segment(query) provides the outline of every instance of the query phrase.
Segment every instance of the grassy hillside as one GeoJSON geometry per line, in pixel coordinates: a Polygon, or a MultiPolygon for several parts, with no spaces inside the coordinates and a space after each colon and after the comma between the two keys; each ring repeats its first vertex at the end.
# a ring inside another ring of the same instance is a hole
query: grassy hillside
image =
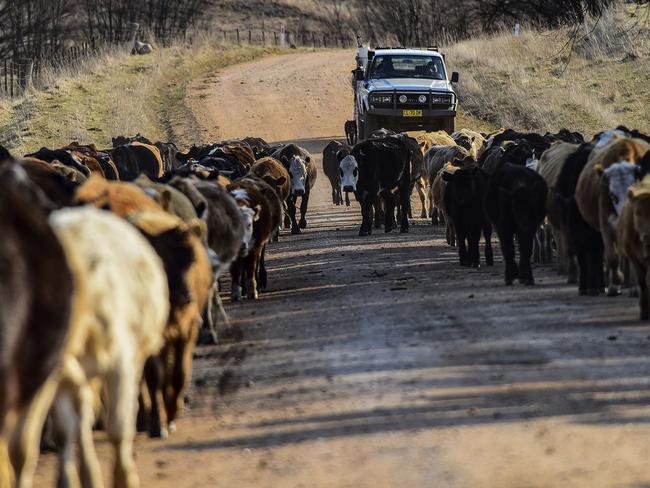
{"type": "Polygon", "coordinates": [[[494,125],[542,132],[565,127],[590,134],[620,124],[650,132],[650,46],[646,9],[629,9],[606,13],[602,18],[590,21],[576,30],[526,31],[516,37],[509,32],[455,44],[446,49],[447,58],[451,68],[461,72],[459,91],[462,107],[465,113],[494,125]]]}
{"type": "Polygon", "coordinates": [[[129,56],[127,52],[118,51],[106,54],[74,68],[74,72],[64,72],[53,78],[49,87],[18,100],[0,99],[0,143],[20,154],[44,146],[59,147],[73,140],[96,143],[101,146],[110,146],[112,136],[140,132],[154,139],[178,141],[182,137],[194,138],[191,115],[184,105],[186,89],[189,82],[221,67],[278,52],[272,48],[250,47],[225,47],[207,42],[197,42],[192,48],[180,46],[157,50],[146,56],[129,56]]]}

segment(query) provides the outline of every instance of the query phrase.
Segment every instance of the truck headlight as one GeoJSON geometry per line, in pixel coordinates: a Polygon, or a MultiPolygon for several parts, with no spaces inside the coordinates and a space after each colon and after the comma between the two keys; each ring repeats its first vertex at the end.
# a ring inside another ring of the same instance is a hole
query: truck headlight
{"type": "Polygon", "coordinates": [[[420,95],[418,98],[418,102],[422,104],[426,103],[427,99],[426,95],[420,95]]]}
{"type": "Polygon", "coordinates": [[[370,97],[370,102],[373,104],[392,104],[393,100],[392,94],[371,94],[370,97]]]}
{"type": "Polygon", "coordinates": [[[452,99],[450,96],[444,95],[443,96],[437,95],[433,95],[431,98],[431,102],[432,104],[445,105],[449,105],[452,103],[452,99]]]}

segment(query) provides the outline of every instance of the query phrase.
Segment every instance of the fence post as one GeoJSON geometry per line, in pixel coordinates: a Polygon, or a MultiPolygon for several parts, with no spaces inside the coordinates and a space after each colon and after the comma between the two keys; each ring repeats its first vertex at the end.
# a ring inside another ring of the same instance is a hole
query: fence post
{"type": "Polygon", "coordinates": [[[273,34],[274,38],[274,45],[277,46],[278,42],[277,38],[277,34],[274,30],[273,34]]]}
{"type": "Polygon", "coordinates": [[[250,29],[248,32],[248,43],[249,45],[252,44],[252,32],[250,29]]]}
{"type": "Polygon", "coordinates": [[[7,59],[4,59],[4,89],[5,93],[8,93],[8,64],[7,59]]]}
{"type": "Polygon", "coordinates": [[[13,99],[14,95],[14,64],[15,63],[11,62],[10,79],[10,95],[13,99]]]}
{"type": "Polygon", "coordinates": [[[240,33],[238,28],[237,27],[236,34],[237,40],[237,44],[240,45],[240,33]]]}
{"type": "Polygon", "coordinates": [[[18,83],[22,90],[24,91],[32,86],[32,77],[34,62],[33,64],[33,59],[22,59],[18,67],[19,68],[18,75],[18,83]]]}
{"type": "Polygon", "coordinates": [[[262,30],[262,46],[265,46],[265,32],[266,31],[262,30]]]}

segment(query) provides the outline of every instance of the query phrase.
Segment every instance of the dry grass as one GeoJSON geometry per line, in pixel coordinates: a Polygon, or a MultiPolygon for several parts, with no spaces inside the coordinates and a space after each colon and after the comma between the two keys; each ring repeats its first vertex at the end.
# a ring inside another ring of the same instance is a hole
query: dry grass
{"type": "Polygon", "coordinates": [[[608,12],[597,20],[590,20],[576,30],[527,31],[516,37],[507,32],[489,37],[456,43],[446,49],[450,66],[462,73],[459,90],[463,112],[494,125],[542,132],[565,127],[590,134],[620,124],[649,131],[650,125],[647,115],[650,108],[650,87],[647,82],[650,76],[648,29],[639,19],[646,18],[646,12],[637,10],[634,17],[629,9],[608,12]],[[574,32],[575,43],[570,41],[574,32]]]}
{"type": "Polygon", "coordinates": [[[278,52],[276,49],[250,46],[234,47],[221,45],[209,39],[198,39],[190,46],[177,46],[157,50],[147,56],[130,56],[123,49],[103,54],[78,66],[50,75],[43,90],[36,90],[20,100],[0,100],[0,143],[20,154],[37,149],[42,146],[59,147],[72,141],[93,142],[102,147],[110,146],[112,136],[139,132],[153,139],[170,140],[187,144],[195,140],[179,140],[180,135],[191,137],[195,135],[183,103],[187,85],[191,81],[221,67],[278,52]]]}

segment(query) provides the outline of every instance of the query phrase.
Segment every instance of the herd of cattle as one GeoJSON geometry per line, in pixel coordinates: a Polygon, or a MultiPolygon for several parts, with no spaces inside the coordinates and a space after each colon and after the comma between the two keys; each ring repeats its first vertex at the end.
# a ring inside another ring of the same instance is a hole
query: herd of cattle
{"type": "Polygon", "coordinates": [[[418,133],[397,133],[381,129],[353,147],[333,140],[323,151],[323,168],[331,183],[333,203],[342,204],[342,192],[354,192],[362,211],[361,235],[368,235],[383,222],[386,233],[394,229],[397,217],[402,232],[408,232],[411,192],[416,188],[422,205],[422,218],[431,217],[433,225],[444,222],[448,244],[458,247],[460,266],[480,266],[479,243],[482,234],[485,240],[485,263],[493,265],[492,230],[496,229],[505,263],[505,284],[510,285],[516,280],[527,285],[535,284],[530,259],[549,262],[555,246],[559,274],[568,274],[568,283],[578,283],[580,295],[619,294],[623,279],[628,287],[636,277],[639,294],[642,319],[649,319],[649,293],[646,275],[650,265],[650,175],[650,136],[621,126],[602,132],[586,143],[581,134],[562,129],[556,134],[523,133],[508,129],[485,135],[465,128],[450,135],[444,132],[418,133]],[[520,252],[517,263],[515,244],[520,252]]]}
{"type": "Polygon", "coordinates": [[[20,158],[0,146],[0,302],[0,486],[31,487],[44,424],[59,453],[59,486],[102,486],[102,478],[94,448],[92,429],[101,423],[115,449],[114,487],[138,486],[132,444],[136,429],[150,432],[151,437],[166,437],[183,411],[186,390],[191,374],[193,350],[197,340],[214,342],[229,325],[219,294],[219,277],[230,270],[232,300],[253,299],[268,285],[264,259],[267,244],[278,237],[282,223],[296,234],[307,226],[306,214],[310,191],[318,175],[310,154],[293,144],[273,146],[254,138],[192,148],[185,154],[169,143],[153,143],[139,136],[114,139],[112,149],[98,150],[96,146],[73,143],[57,150],[45,148],[20,158]],[[296,199],[301,198],[300,217],[296,217],[296,199]],[[79,469],[74,455],[79,445],[79,469]]]}
{"type": "MultiPolygon", "coordinates": [[[[167,437],[182,412],[196,340],[215,342],[229,324],[219,293],[219,278],[230,271],[232,300],[254,299],[268,286],[264,252],[283,226],[298,235],[306,226],[309,198],[318,174],[312,155],[295,144],[270,145],[261,139],[247,138],[191,148],[183,153],[172,143],[154,143],[140,136],[115,138],[111,150],[76,143],[54,150],[46,148],[19,158],[0,146],[0,344],[0,486],[31,487],[44,424],[59,452],[59,481],[62,486],[102,486],[91,430],[101,424],[115,449],[114,487],[138,486],[132,446],[136,428],[156,437],[167,437]],[[74,456],[79,445],[79,470],[74,456]]],[[[650,137],[620,126],[597,135],[589,142],[568,130],[543,135],[506,130],[487,135],[464,129],[449,135],[443,132],[408,134],[381,130],[352,147],[333,140],[323,150],[323,171],[332,184],[332,203],[350,205],[350,192],[361,205],[362,220],[359,235],[370,235],[374,227],[408,232],[413,189],[419,194],[423,217],[446,226],[447,243],[457,246],[461,266],[479,267],[479,240],[485,238],[485,264],[492,265],[491,230],[496,229],[505,262],[505,283],[534,284],[531,260],[549,261],[555,245],[559,273],[568,273],[570,283],[579,283],[579,294],[618,294],[624,279],[636,278],[640,291],[641,319],[649,319],[650,208],[650,137]]]]}

